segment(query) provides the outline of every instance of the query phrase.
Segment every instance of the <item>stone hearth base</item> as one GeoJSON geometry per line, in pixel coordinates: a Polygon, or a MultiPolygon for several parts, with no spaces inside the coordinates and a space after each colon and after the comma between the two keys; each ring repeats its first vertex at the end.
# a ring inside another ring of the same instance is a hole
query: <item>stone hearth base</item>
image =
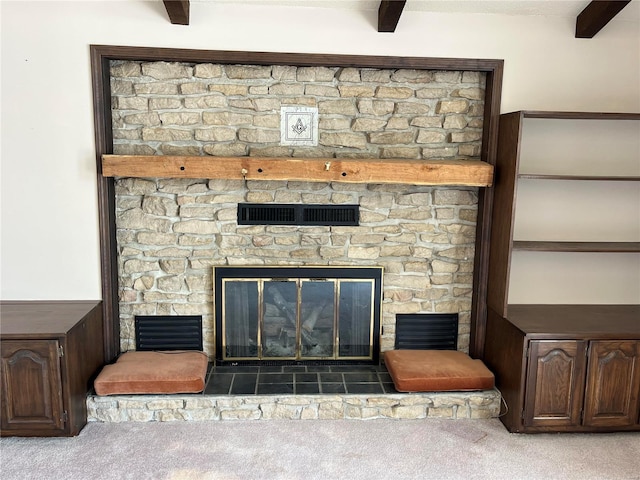
{"type": "Polygon", "coordinates": [[[373,419],[380,418],[411,419],[434,418],[469,419],[498,417],[500,408],[500,393],[494,389],[485,391],[360,395],[352,394],[334,395],[241,395],[235,396],[223,395],[161,395],[89,396],[87,400],[88,422],[125,422],[129,421],[148,422],[156,421],[243,420],[298,419],[304,420],[323,419],[373,419]]]}

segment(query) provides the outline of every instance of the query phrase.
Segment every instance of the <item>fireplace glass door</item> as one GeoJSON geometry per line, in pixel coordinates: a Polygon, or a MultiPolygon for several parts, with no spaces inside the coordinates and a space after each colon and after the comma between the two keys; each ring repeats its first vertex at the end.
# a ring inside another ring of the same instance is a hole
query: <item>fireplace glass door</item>
{"type": "Polygon", "coordinates": [[[375,279],[309,278],[280,279],[272,278],[228,278],[222,280],[222,360],[330,360],[353,359],[371,360],[373,356],[375,279]]]}

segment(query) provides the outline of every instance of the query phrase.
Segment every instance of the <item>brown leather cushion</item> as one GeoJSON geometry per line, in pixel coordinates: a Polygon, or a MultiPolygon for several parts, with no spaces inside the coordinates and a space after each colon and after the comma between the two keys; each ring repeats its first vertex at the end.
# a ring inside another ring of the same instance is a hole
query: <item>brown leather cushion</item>
{"type": "Polygon", "coordinates": [[[133,351],[122,354],[114,364],[105,366],[93,383],[97,395],[132,394],[151,394],[194,393],[201,392],[204,388],[208,362],[208,357],[204,352],[194,351],[170,351],[162,352],[133,351]]]}
{"type": "Polygon", "coordinates": [[[403,392],[460,391],[493,389],[495,383],[494,374],[479,360],[474,360],[463,352],[451,350],[393,350],[385,352],[384,361],[394,383],[396,390],[403,392]]]}

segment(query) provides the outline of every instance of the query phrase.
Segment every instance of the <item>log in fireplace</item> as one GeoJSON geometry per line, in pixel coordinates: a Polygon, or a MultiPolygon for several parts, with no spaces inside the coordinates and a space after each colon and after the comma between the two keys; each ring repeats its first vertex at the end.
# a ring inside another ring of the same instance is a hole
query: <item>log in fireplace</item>
{"type": "Polygon", "coordinates": [[[365,362],[378,363],[379,356],[382,267],[306,267],[215,267],[214,272],[214,292],[216,331],[216,362],[223,363],[275,362],[279,363],[302,362],[365,362]]]}

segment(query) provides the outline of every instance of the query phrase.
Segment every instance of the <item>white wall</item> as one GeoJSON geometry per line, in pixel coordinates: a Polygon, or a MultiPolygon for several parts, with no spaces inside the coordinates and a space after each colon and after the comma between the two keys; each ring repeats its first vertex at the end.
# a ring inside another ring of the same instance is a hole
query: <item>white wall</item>
{"type": "Polygon", "coordinates": [[[218,5],[214,2],[191,2],[191,26],[171,26],[161,2],[115,1],[56,2],[1,1],[1,190],[0,299],[100,299],[99,254],[89,44],[96,44],[230,50],[437,57],[496,58],[505,60],[502,112],[523,109],[619,111],[640,111],[640,27],[637,19],[630,21],[621,14],[592,40],[573,39],[575,20],[571,18],[405,12],[395,34],[376,33],[376,13],[318,8],[218,5]]]}

